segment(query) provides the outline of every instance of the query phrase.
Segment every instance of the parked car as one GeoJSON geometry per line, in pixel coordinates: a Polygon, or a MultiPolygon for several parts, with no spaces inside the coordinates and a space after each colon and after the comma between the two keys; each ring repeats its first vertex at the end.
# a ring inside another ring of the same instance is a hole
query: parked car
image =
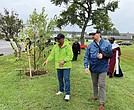
{"type": "Polygon", "coordinates": [[[120,45],[124,45],[128,46],[132,45],[129,41],[125,41],[121,43],[118,44],[120,45]]]}

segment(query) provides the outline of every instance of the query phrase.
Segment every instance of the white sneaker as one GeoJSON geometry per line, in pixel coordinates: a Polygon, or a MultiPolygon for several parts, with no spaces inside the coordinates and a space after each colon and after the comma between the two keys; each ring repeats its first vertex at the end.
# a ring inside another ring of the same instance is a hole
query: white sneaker
{"type": "Polygon", "coordinates": [[[59,95],[63,93],[64,92],[59,91],[55,94],[58,95],[59,95]]]}
{"type": "Polygon", "coordinates": [[[70,95],[65,95],[65,100],[68,101],[70,100],[70,95]]]}

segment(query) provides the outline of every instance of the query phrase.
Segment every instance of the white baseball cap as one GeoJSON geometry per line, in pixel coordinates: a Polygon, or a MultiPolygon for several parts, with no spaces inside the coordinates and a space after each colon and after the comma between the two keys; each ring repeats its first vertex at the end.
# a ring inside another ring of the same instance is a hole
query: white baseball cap
{"type": "Polygon", "coordinates": [[[96,35],[94,34],[99,33],[101,32],[97,29],[92,29],[89,34],[90,35],[96,35]]]}

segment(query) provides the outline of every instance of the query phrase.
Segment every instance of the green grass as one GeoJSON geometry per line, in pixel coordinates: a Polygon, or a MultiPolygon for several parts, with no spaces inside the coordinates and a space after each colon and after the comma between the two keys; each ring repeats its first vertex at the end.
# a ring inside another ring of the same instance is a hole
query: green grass
{"type": "MultiPolygon", "coordinates": [[[[6,56],[4,57],[0,57],[0,110],[97,110],[99,105],[99,101],[95,102],[90,102],[87,100],[92,97],[93,93],[92,88],[91,76],[84,73],[83,62],[83,58],[85,50],[82,50],[81,54],[78,58],[78,62],[73,62],[73,67],[71,71],[71,101],[67,102],[63,100],[64,94],[57,96],[54,94],[57,92],[58,88],[58,82],[55,67],[54,69],[54,64],[55,63],[51,62],[43,69],[47,69],[48,74],[40,76],[35,76],[32,80],[23,73],[20,75],[18,75],[19,72],[14,69],[18,67],[23,67],[28,64],[27,63],[26,59],[27,57],[21,61],[15,61],[13,55],[6,56]]],[[[122,52],[121,61],[121,67],[125,76],[122,78],[115,78],[109,79],[107,76],[106,83],[106,95],[107,97],[105,106],[106,110],[134,110],[134,68],[133,70],[134,64],[134,56],[133,58],[134,50],[134,46],[123,46],[125,47],[121,47],[122,52]]],[[[41,60],[39,67],[41,68],[42,62],[43,64],[44,59],[41,60]]]]}

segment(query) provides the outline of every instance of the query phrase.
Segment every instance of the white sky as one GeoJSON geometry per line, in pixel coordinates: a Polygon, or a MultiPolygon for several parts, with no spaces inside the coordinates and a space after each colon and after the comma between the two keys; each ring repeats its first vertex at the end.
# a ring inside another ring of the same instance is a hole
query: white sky
{"type": "MultiPolygon", "coordinates": [[[[46,13],[46,15],[47,13],[49,18],[53,17],[55,14],[59,14],[62,9],[62,8],[54,6],[50,1],[51,0],[0,0],[0,12],[3,12],[3,9],[6,8],[9,10],[14,10],[19,14],[19,18],[23,19],[24,20],[28,19],[30,13],[31,14],[33,11],[35,7],[39,13],[40,12],[41,12],[42,7],[45,7],[46,13]]],[[[114,13],[110,13],[110,18],[111,16],[112,21],[119,32],[127,32],[134,33],[134,5],[134,0],[120,0],[119,5],[119,9],[117,9],[114,13]]],[[[81,30],[75,27],[77,26],[72,26],[74,27],[69,28],[71,27],[64,28],[64,30],[75,31],[79,31],[81,30]]],[[[88,29],[87,30],[88,32],[88,29]]]]}

